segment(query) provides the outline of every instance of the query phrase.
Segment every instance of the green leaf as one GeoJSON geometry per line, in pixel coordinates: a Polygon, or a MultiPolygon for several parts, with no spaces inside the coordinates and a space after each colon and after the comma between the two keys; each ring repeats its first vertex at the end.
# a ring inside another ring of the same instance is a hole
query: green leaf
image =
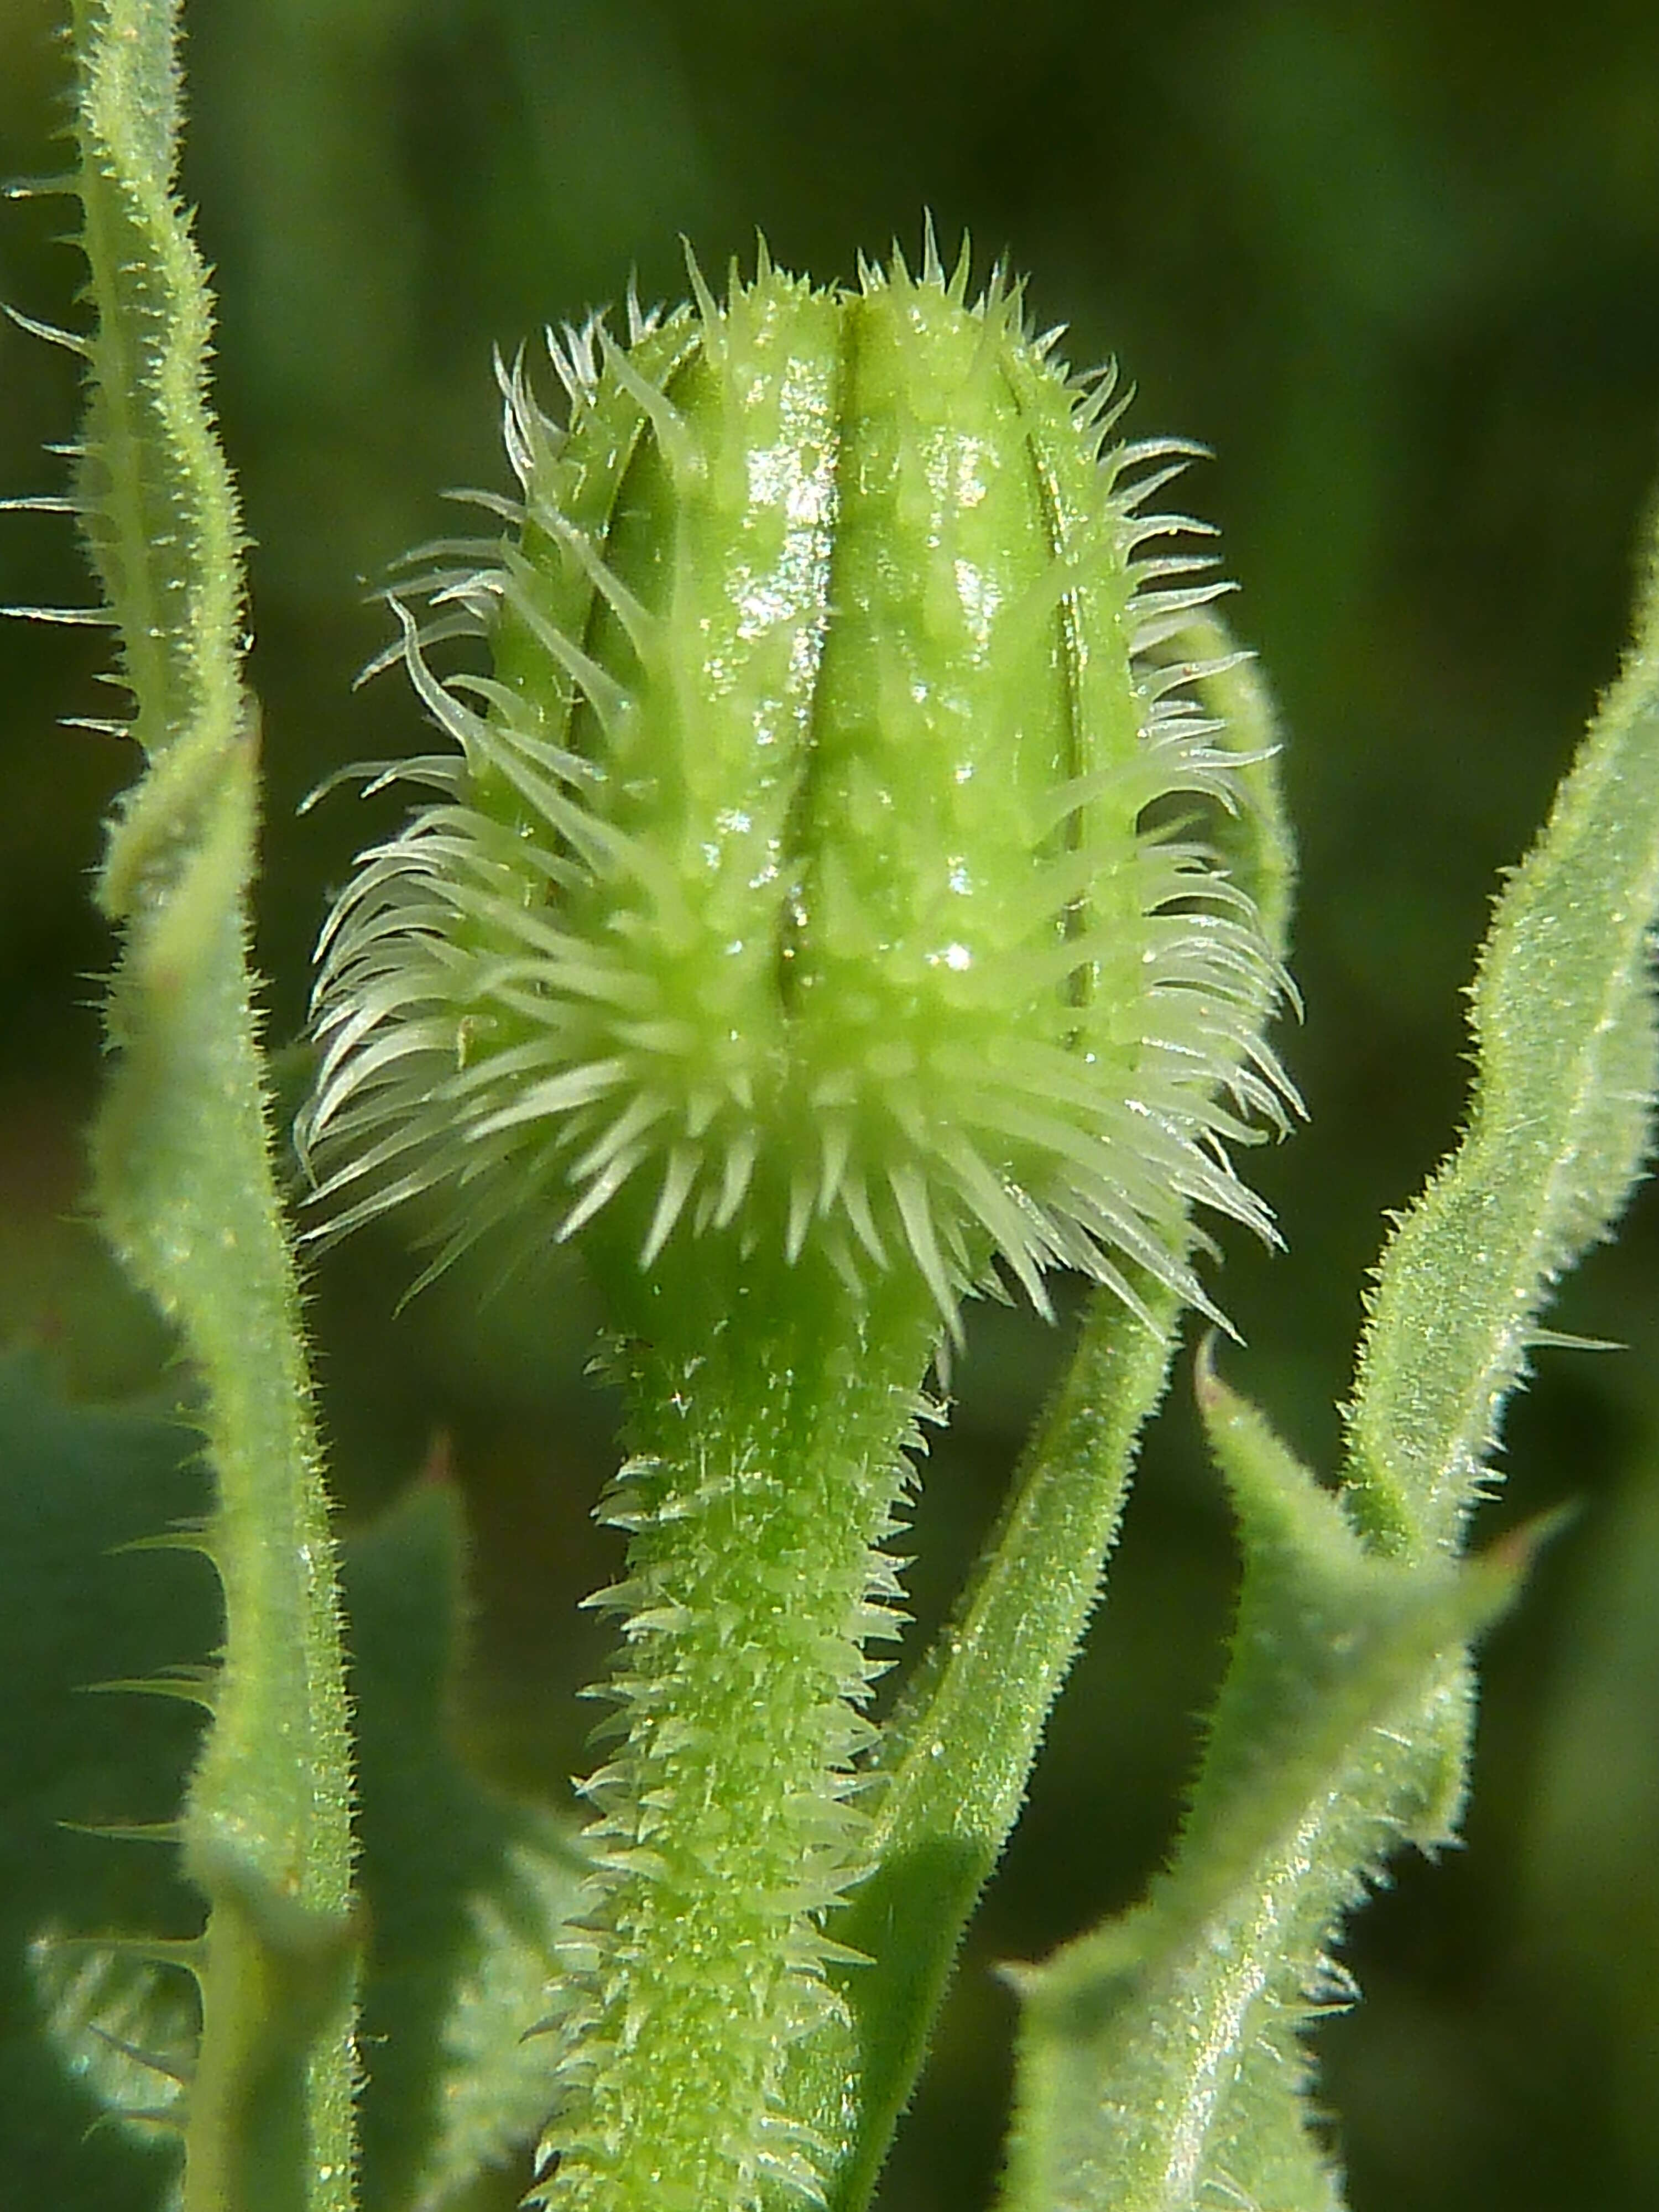
{"type": "MultiPolygon", "coordinates": [[[[165,1837],[199,1735],[199,1714],[173,1699],[81,1696],[91,1677],[141,1676],[201,1660],[216,1638],[218,1605],[206,1565],[181,1557],[209,1489],[192,1439],[174,1420],[63,1405],[37,1358],[0,1356],[0,1668],[32,1691],[0,1711],[0,1769],[7,1781],[0,1863],[0,2203],[97,2202],[105,2212],[151,2212],[174,2160],[151,2124],[87,2131],[96,2118],[173,2106],[179,2088],[134,2054],[146,2051],[190,2069],[198,2009],[189,1978],[156,1958],[191,1959],[201,1910],[165,1837]]],[[[517,2159],[521,2179],[545,2104],[546,2053],[523,2037],[556,1969],[559,1934],[580,1898],[584,1865],[557,1822],[479,1784],[449,1741],[465,1579],[460,1502],[452,1486],[428,1480],[346,1547],[345,1573],[362,1754],[362,1884],[370,1928],[362,2017],[376,2066],[364,2092],[362,2195],[367,2212],[448,2212],[479,2179],[517,2159]]]]}
{"type": "Polygon", "coordinates": [[[1296,1462],[1252,1410],[1207,1376],[1200,1389],[1208,1429],[1237,1510],[1246,1563],[1234,1650],[1178,1856],[1141,1907],[1070,1944],[1042,1966],[1010,1970],[1022,2001],[1016,2110],[1002,2212],[1194,2212],[1217,2205],[1259,2205],[1276,2212],[1328,2212],[1341,2202],[1336,2178],[1306,2121],[1299,2091],[1309,2069],[1299,2032],[1350,1987],[1328,1951],[1341,1917],[1402,1842],[1432,1848],[1450,1835],[1461,1796],[1462,1748],[1471,1706],[1462,1647],[1508,1601],[1525,1564],[1520,1546],[1468,1566],[1406,1565],[1371,1554],[1335,1499],[1296,1462]]]}
{"type": "Polygon", "coordinates": [[[359,1735],[363,1895],[373,1933],[366,1965],[362,2033],[374,2059],[362,2113],[364,2212],[447,2212],[481,2174],[526,2156],[547,2112],[547,2052],[524,2032],[544,2008],[546,1988],[558,1970],[557,1938],[583,1897],[584,1861],[550,1815],[488,1790],[466,1769],[450,1742],[452,1700],[464,1610],[464,1537],[459,1495],[443,1482],[422,1481],[346,1550],[345,1578],[359,1735]]]}
{"type": "MultiPolygon", "coordinates": [[[[88,1680],[143,1674],[205,1657],[216,1635],[217,1613],[212,1577],[200,1559],[118,1552],[201,1511],[208,1487],[189,1437],[175,1422],[149,1414],[72,1409],[61,1402],[38,1356],[0,1355],[0,1675],[13,1690],[0,1707],[0,2202],[9,2205],[98,2203],[101,2212],[151,2212],[174,2160],[149,2130],[142,2143],[106,2126],[88,2134],[110,2091],[123,2103],[155,2105],[160,2083],[70,2022],[72,2001],[83,2011],[110,1966],[69,1946],[30,1951],[40,1939],[140,1929],[185,1936],[199,1924],[199,1905],[176,1874],[176,1853],[153,1842],[113,1843],[88,1829],[169,1821],[175,1814],[200,1729],[200,1713],[173,1698],[82,1696],[88,1680]],[[62,2000],[57,2049],[45,2033],[48,1985],[62,2000]]],[[[113,2025],[135,2043],[147,2039],[132,2007],[137,1962],[127,1962],[113,2025]]],[[[187,1981],[173,1975],[172,1997],[185,2000],[192,2033],[194,2003],[187,1981]]]]}
{"type": "Polygon", "coordinates": [[[1401,1842],[1431,1847],[1453,1832],[1464,1785],[1472,1698],[1465,1647],[1514,1589],[1528,1547],[1515,1542],[1469,1565],[1455,1558],[1504,1398],[1518,1380],[1551,1284],[1617,1216],[1648,1146],[1656,1055],[1648,940],[1659,902],[1658,580],[1650,577],[1635,648],[1562,787],[1543,836],[1504,891],[1473,991],[1479,1067],[1471,1126],[1460,1148],[1396,1231],[1380,1271],[1351,1417],[1352,1466],[1340,1499],[1320,1489],[1251,1410],[1205,1375],[1200,1389],[1213,1446],[1233,1493],[1246,1557],[1237,1637],[1177,1859],[1139,1910],[1017,1976],[1024,2001],[1016,2116],[1004,2212],[1190,2212],[1219,2203],[1324,2212],[1340,2203],[1336,2172],[1309,2124],[1302,2031],[1345,1983],[1328,1954],[1342,1917],[1401,1842]]]}
{"type": "Polygon", "coordinates": [[[1651,554],[1638,611],[1635,642],[1559,791],[1543,834],[1503,891],[1472,990],[1472,1023],[1479,1058],[1469,1125],[1458,1148],[1396,1228],[1378,1269],[1349,1418],[1349,1486],[1357,1520],[1380,1540],[1398,1550],[1451,1546],[1481,1487],[1503,1402],[1521,1378],[1551,1286],[1615,1221],[1650,1150],[1658,1060],[1650,973],[1650,935],[1659,908],[1659,559],[1651,554]]]}

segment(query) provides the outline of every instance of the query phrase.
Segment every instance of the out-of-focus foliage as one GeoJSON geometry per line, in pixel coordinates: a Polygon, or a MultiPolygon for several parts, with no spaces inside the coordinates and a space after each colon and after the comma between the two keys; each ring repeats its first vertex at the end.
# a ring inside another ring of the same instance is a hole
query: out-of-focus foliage
{"type": "MultiPolygon", "coordinates": [[[[1223,1295],[1252,1346],[1234,1371],[1310,1461],[1326,1465],[1380,1212],[1417,1188],[1461,1109],[1461,1003],[1497,868],[1521,853],[1624,635],[1638,509],[1659,463],[1659,21],[1648,0],[1500,7],[1496,0],[1204,0],[1184,9],[827,0],[212,0],[194,21],[190,172],[223,313],[217,396],[248,508],[271,807],[259,942],[279,1046],[297,1027],[310,935],[349,849],[391,817],[341,796],[296,824],[292,804],[330,766],[408,748],[416,713],[392,678],[353,699],[349,680],[385,634],[358,581],[447,523],[436,486],[500,481],[488,353],[639,280],[647,298],[678,290],[678,232],[716,269],[763,224],[777,258],[825,278],[935,218],[1032,272],[1036,314],[1072,322],[1074,360],[1116,351],[1141,390],[1133,422],[1212,443],[1190,500],[1223,525],[1241,632],[1264,649],[1291,738],[1287,776],[1305,857],[1296,962],[1309,1018],[1286,1050],[1315,1117],[1292,1152],[1262,1163],[1292,1249],[1271,1264],[1234,1239],[1223,1295]]],[[[1654,1899],[1659,1426],[1659,1231],[1651,1204],[1569,1292],[1557,1322],[1636,1346],[1619,1358],[1547,1352],[1513,1424],[1499,1526],[1567,1496],[1586,1508],[1492,1646],[1468,1848],[1372,1907],[1348,1952],[1369,2001],[1322,2039],[1360,2212],[1644,2212],[1659,2196],[1659,1917],[1654,1899]]],[[[411,1271],[390,1232],[319,1265],[313,1303],[340,1492],[356,1520],[390,1496],[443,1429],[470,1500],[482,1587],[465,1727],[475,1754],[516,1784],[575,1769],[583,1722],[569,1692],[599,1671],[602,1633],[573,1608],[616,1565],[586,1517],[607,1468],[609,1407],[582,1379],[592,1324],[580,1285],[553,1267],[494,1296],[487,1258],[392,1314],[411,1271]]],[[[884,2190],[889,2212],[973,2206],[990,2193],[1011,2019],[986,1962],[1035,1953],[1135,1894],[1167,1844],[1235,1573],[1225,1511],[1179,1396],[1150,1448],[1093,1651],[1060,1709],[1027,1818],[978,1927],[932,2074],[884,2190]]],[[[84,976],[110,958],[85,895],[100,812],[131,764],[53,715],[100,713],[97,639],[9,627],[0,637],[6,774],[0,840],[0,1334],[56,1336],[82,1391],[118,1396],[155,1382],[157,1340],[72,1215],[98,1049],[84,976]]],[[[911,1579],[919,1613],[935,1617],[989,1513],[1055,1348],[1036,1324],[994,1311],[973,1331],[958,1423],[930,1462],[911,1579]]],[[[0,0],[0,175],[46,174],[62,161],[41,132],[62,69],[52,0],[0,0]]],[[[70,434],[73,363],[0,330],[0,490],[54,489],[40,442],[70,434]]],[[[61,319],[78,273],[58,207],[39,201],[0,219],[0,296],[61,319]]],[[[0,516],[0,601],[61,601],[81,589],[66,525],[0,516]]]]}
{"type": "MultiPolygon", "coordinates": [[[[164,1834],[181,1799],[201,1715],[179,1698],[81,1695],[95,1679],[110,1690],[188,1671],[212,1649],[221,1607],[205,1565],[169,1540],[209,1503],[198,1437],[153,1412],[80,1409],[61,1403],[47,1359],[0,1355],[0,1664],[18,1690],[0,1717],[0,1768],[7,1780],[0,1838],[0,2060],[10,2085],[0,2127],[0,2203],[154,2212],[177,2166],[153,2116],[179,2113],[181,2081],[144,2061],[187,2071],[198,2035],[197,1993],[179,1967],[201,1922],[201,1899],[179,1879],[164,1834]]],[[[361,1804],[357,1884],[366,1936],[361,2037],[374,2062],[360,2104],[363,2212],[469,2212],[481,2173],[512,2203],[511,2160],[543,2118],[544,2063],[522,2034],[554,1967],[553,1936],[575,1909],[580,1864],[557,1822],[479,1784],[449,1748],[447,1719],[465,1608],[465,1541],[455,1491],[436,1458],[398,1500],[348,1543],[343,1561],[361,1804]]]]}

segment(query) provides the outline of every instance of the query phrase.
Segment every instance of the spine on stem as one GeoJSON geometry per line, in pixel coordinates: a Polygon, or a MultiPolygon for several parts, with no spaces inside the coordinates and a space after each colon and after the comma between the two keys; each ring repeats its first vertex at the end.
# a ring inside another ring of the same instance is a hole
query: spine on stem
{"type": "Polygon", "coordinates": [[[1194,1203],[1269,1231],[1227,1150],[1294,1104],[1261,1032],[1281,980],[1248,890],[1231,879],[1201,823],[1239,802],[1241,759],[1203,702],[1231,665],[1203,611],[1222,589],[1186,543],[1200,526],[1152,504],[1191,450],[1170,441],[1117,445],[1111,375],[1073,380],[1000,276],[970,301],[966,258],[947,276],[929,240],[920,276],[900,260],[828,291],[761,264],[717,302],[694,266],[690,306],[549,338],[568,426],[543,414],[522,361],[501,370],[516,500],[479,495],[506,535],[447,543],[403,594],[401,659],[447,747],[389,770],[430,794],[404,830],[366,854],[325,929],[316,1006],[321,1071],[301,1133],[335,1231],[414,1200],[444,1258],[503,1220],[526,1238],[575,1238],[598,1267],[627,1344],[635,1455],[610,1510],[631,1532],[616,1696],[623,1748],[588,1787],[601,1808],[596,1925],[562,2008],[560,2100],[541,2190],[548,2203],[745,2208],[820,2186],[812,2142],[777,2102],[782,2051],[828,1999],[821,1916],[861,1860],[851,1778],[871,1633],[890,1617],[890,1529],[923,1376],[969,1291],[1017,1285],[1045,1312],[1048,1270],[1079,1269],[1153,1326],[1137,1283],[1214,1312],[1190,1261],[1194,1203]],[[469,631],[488,645],[490,669],[439,678],[428,649],[469,631]]]}

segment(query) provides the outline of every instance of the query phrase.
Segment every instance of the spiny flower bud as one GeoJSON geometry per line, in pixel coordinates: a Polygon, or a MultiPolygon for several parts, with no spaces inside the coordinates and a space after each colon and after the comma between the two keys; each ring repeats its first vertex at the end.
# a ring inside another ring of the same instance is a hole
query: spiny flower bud
{"type": "Polygon", "coordinates": [[[863,269],[856,289],[819,289],[769,264],[718,304],[692,268],[693,303],[665,318],[629,308],[625,346],[598,319],[548,342],[569,407],[561,428],[536,404],[521,362],[502,374],[506,446],[520,489],[503,542],[440,548],[424,626],[399,606],[409,675],[452,750],[386,772],[437,793],[398,836],[364,854],[324,933],[315,1014],[323,1066],[301,1133],[339,1229],[442,1187],[453,1250],[501,1215],[544,1218],[550,1235],[622,1231],[647,1269],[670,1237],[728,1228],[796,1255],[814,1239],[847,1278],[900,1265],[918,1271],[951,1327],[961,1293],[1005,1268],[1045,1311],[1044,1270],[1071,1266],[1133,1300],[1126,1260],[1208,1308],[1186,1261],[1194,1201],[1267,1231],[1224,1149],[1261,1121],[1282,1125],[1291,1091],[1260,1036],[1280,981],[1249,901],[1179,815],[1237,805],[1237,757],[1194,696],[1209,672],[1181,641],[1222,587],[1171,542],[1200,526],[1147,509],[1192,448],[1170,440],[1115,445],[1112,376],[1072,380],[1000,279],[970,303],[965,257],[948,280],[930,246],[922,274],[863,269]],[[493,672],[439,680],[427,648],[461,633],[487,640],[493,672]]]}

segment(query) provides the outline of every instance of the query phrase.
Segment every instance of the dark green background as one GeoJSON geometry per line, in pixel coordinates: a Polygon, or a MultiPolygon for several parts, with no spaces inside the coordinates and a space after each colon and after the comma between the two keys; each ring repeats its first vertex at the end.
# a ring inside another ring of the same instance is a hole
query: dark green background
{"type": "MultiPolygon", "coordinates": [[[[830,279],[936,221],[1030,271],[1036,316],[1070,323],[1074,361],[1116,353],[1140,389],[1133,424],[1211,443],[1187,495],[1224,527],[1240,627],[1279,689],[1305,868],[1297,963],[1308,1019],[1283,1042],[1313,1115],[1309,1132],[1258,1166],[1291,1243],[1287,1259],[1233,1247],[1222,1296],[1250,1341],[1229,1370],[1324,1465],[1381,1213],[1415,1188],[1455,1124],[1465,1075],[1459,998],[1498,869],[1519,853],[1622,641],[1640,512],[1659,463],[1659,15],[1650,0],[1112,6],[1099,0],[203,0],[191,52],[195,123],[186,181],[222,294],[219,401],[250,524],[271,803],[258,942],[279,1047],[299,1024],[309,938],[354,844],[389,819],[342,796],[298,823],[295,803],[329,767],[410,748],[419,721],[394,678],[352,698],[349,679],[386,631],[360,580],[446,522],[438,486],[501,483],[488,351],[619,292],[632,266],[647,300],[678,290],[681,232],[714,270],[764,227],[775,256],[830,279]]],[[[1659,2203],[1659,1216],[1650,1198],[1563,1299],[1561,1325],[1629,1342],[1623,1357],[1550,1353],[1510,1429],[1510,1488],[1489,1526],[1571,1496],[1586,1507],[1493,1645],[1468,1849],[1435,1869],[1407,1865],[1348,1948],[1369,2000],[1322,2043],[1360,2212],[1635,2212],[1659,2203]]],[[[554,1270],[481,1300],[482,1268],[392,1312],[410,1268],[390,1235],[320,1265],[313,1310],[345,1512],[366,1515],[446,1436],[475,1516],[480,1610],[465,1725],[477,1756],[523,1784],[583,1759],[574,1688],[604,1652],[573,1606],[614,1564],[586,1517],[605,1467],[610,1409],[580,1380],[593,1323],[579,1284],[554,1270]]],[[[1034,1805],[988,1904],[884,2201],[892,2212],[967,2212],[990,2188],[1006,2081],[1009,2004],[987,1972],[1132,1899],[1168,1839],[1234,1572],[1224,1515],[1195,1442],[1182,1384],[1147,1456],[1108,1608],[1036,1774],[1034,1805]]],[[[82,1390],[107,1399],[153,1387],[162,1348],[72,1217],[98,1048],[88,980],[109,957],[84,896],[101,812],[130,766],[112,744],[53,724],[100,708],[82,637],[7,625],[0,637],[6,768],[0,800],[0,1332],[55,1340],[82,1390]]],[[[996,1494],[1057,1342],[1027,1320],[993,1313],[975,1331],[957,1425],[929,1463],[913,1581],[921,1614],[935,1615],[996,1494]]],[[[62,58],[46,0],[0,0],[0,174],[50,172],[62,58]]],[[[50,486],[39,444],[70,433],[71,364],[9,329],[0,332],[0,489],[50,486]]],[[[72,314],[62,203],[0,213],[0,295],[38,314],[72,314]]],[[[71,599],[83,590],[66,525],[0,516],[0,599],[71,599]]]]}

